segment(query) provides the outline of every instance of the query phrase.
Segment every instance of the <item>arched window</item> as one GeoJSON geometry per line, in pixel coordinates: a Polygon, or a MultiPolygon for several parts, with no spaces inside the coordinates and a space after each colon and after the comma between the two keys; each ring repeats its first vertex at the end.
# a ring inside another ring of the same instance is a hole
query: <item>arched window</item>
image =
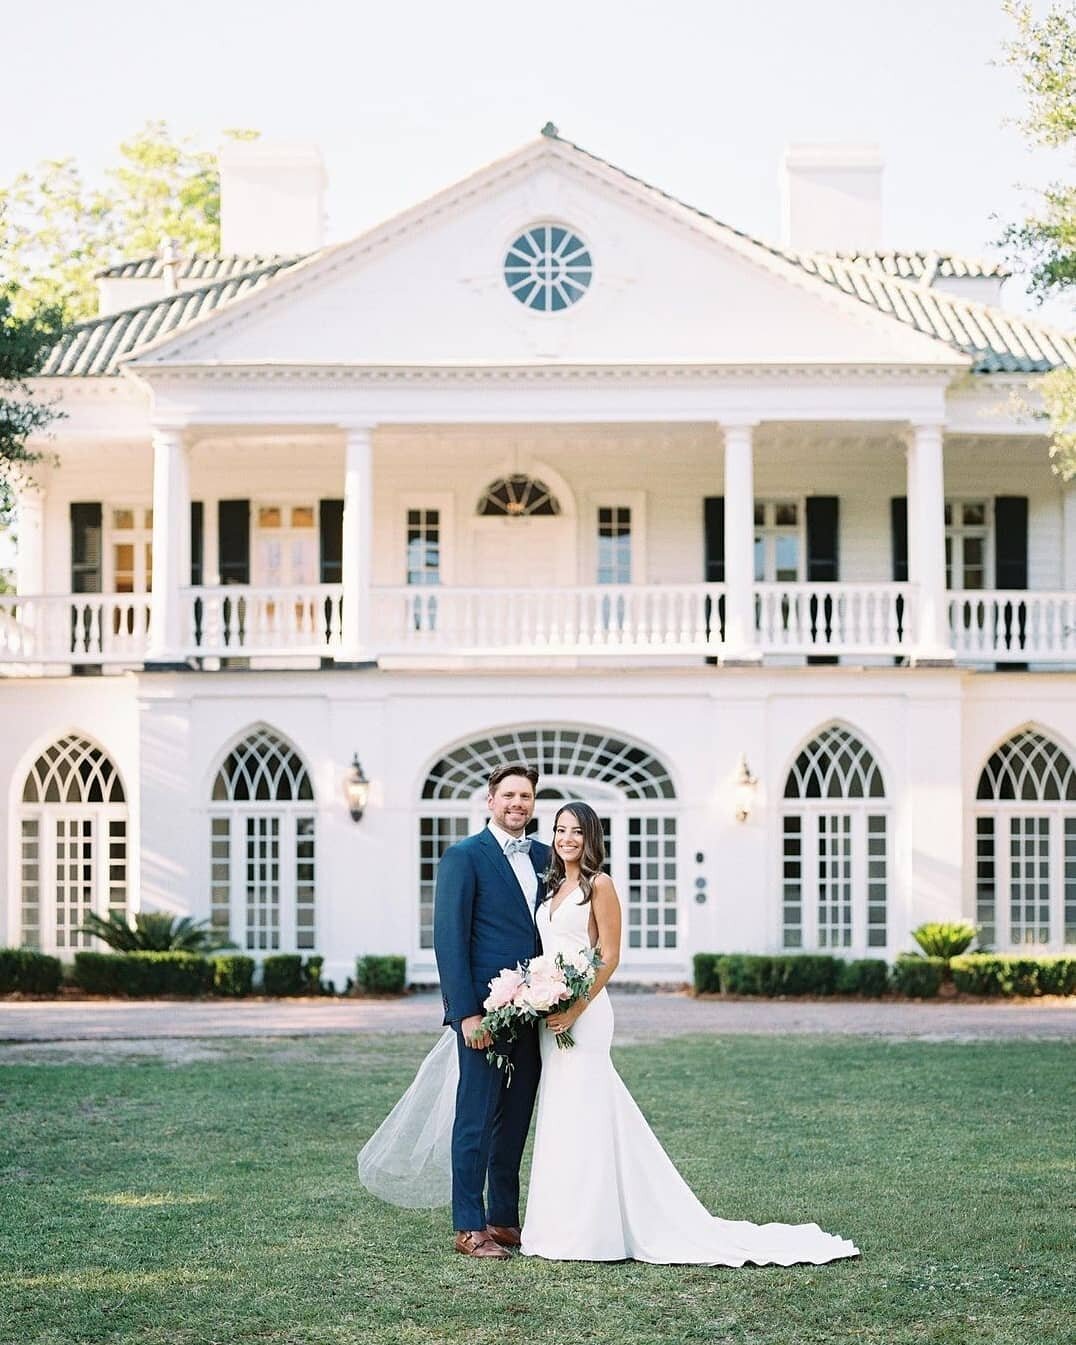
{"type": "Polygon", "coordinates": [[[677,883],[677,823],[674,787],[666,766],[649,750],[614,733],[560,726],[529,726],[481,736],[447,751],[430,769],[422,787],[423,806],[419,824],[419,946],[425,950],[433,947],[433,910],[437,863],[447,847],[486,824],[486,783],[492,768],[508,760],[532,763],[541,773],[536,817],[539,839],[549,842],[553,815],[564,801],[577,798],[590,802],[601,818],[606,837],[609,867],[625,905],[625,956],[635,962],[673,957],[678,947],[680,914],[677,883]]]}
{"type": "Polygon", "coordinates": [[[560,504],[548,486],[540,480],[521,474],[497,479],[489,485],[479,500],[477,511],[479,516],[510,516],[514,517],[555,516],[561,513],[560,504]]]}
{"type": "Polygon", "coordinates": [[[884,948],[887,942],[888,818],[882,774],[869,749],[850,730],[834,724],[821,731],[799,753],[786,779],[782,817],[782,939],[784,948],[850,951],[884,948]]]}
{"type": "Polygon", "coordinates": [[[90,913],[125,915],[127,911],[128,857],[128,817],[124,786],[113,761],[101,748],[79,734],[69,734],[50,745],[35,761],[24,782],[19,820],[20,841],[19,882],[21,913],[21,942],[26,946],[63,954],[92,945],[92,936],[77,931],[90,913]]]}
{"type": "Polygon", "coordinates": [[[976,918],[982,943],[1015,948],[1033,946],[1039,951],[1048,947],[1059,949],[1076,944],[1076,771],[1066,751],[1040,731],[1028,727],[1014,734],[992,753],[981,772],[976,791],[976,918]]]}
{"type": "Polygon", "coordinates": [[[316,934],[316,818],[313,786],[305,763],[292,745],[266,727],[258,727],[230,750],[215,777],[211,793],[210,838],[211,919],[213,926],[250,953],[314,950],[316,934]]]}

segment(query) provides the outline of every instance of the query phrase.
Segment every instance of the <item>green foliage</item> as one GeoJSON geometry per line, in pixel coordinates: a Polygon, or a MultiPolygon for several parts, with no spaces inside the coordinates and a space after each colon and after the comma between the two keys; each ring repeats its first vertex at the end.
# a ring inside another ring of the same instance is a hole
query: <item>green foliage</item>
{"type": "Polygon", "coordinates": [[[1069,995],[1076,994],[1076,957],[1057,956],[1036,958],[987,954],[974,954],[954,959],[951,965],[956,988],[964,993],[987,996],[1029,996],[1045,994],[1069,995]]]}
{"type": "Polygon", "coordinates": [[[242,997],[251,995],[255,968],[254,959],[243,955],[231,954],[215,955],[211,960],[213,971],[213,993],[224,997],[242,997]]]}
{"type": "Polygon", "coordinates": [[[105,918],[91,912],[80,930],[98,938],[108,946],[120,952],[147,951],[179,951],[203,953],[234,947],[212,928],[208,920],[196,921],[191,917],[177,917],[167,912],[155,911],[135,912],[133,925],[120,915],[112,914],[105,918]]]}
{"type": "Polygon", "coordinates": [[[303,975],[302,956],[297,954],[275,954],[265,958],[262,964],[262,990],[266,996],[297,996],[303,994],[307,987],[303,975]]]}
{"type": "Polygon", "coordinates": [[[402,994],[406,988],[406,959],[402,956],[391,955],[385,956],[368,955],[358,959],[356,966],[356,983],[360,992],[368,994],[402,994]]]}
{"type": "MultiPolygon", "coordinates": [[[[190,137],[175,138],[164,121],[151,121],[119,146],[117,163],[105,172],[105,185],[90,186],[73,158],[48,160],[18,175],[10,185],[0,189],[0,282],[18,286],[20,312],[42,304],[60,306],[69,322],[90,316],[96,312],[95,273],[117,263],[157,252],[164,238],[174,241],[182,252],[216,253],[220,244],[220,188],[216,153],[198,148],[190,137]]],[[[257,139],[254,131],[225,131],[230,139],[257,139]]]]}
{"type": "Polygon", "coordinates": [[[884,994],[888,986],[889,972],[886,962],[880,959],[860,959],[849,961],[841,961],[838,969],[835,989],[838,994],[858,995],[869,998],[877,998],[884,994]]]}
{"type": "Polygon", "coordinates": [[[719,992],[720,988],[716,964],[720,955],[715,953],[696,953],[693,958],[693,987],[696,994],[715,993],[719,992]]]}
{"type": "Polygon", "coordinates": [[[893,967],[892,978],[893,986],[897,993],[913,998],[932,998],[937,996],[944,976],[945,964],[943,958],[914,954],[899,954],[893,967]]]}
{"type": "Polygon", "coordinates": [[[210,960],[199,954],[179,951],[157,952],[102,953],[91,951],[80,951],[75,954],[74,983],[88,993],[137,997],[152,997],[162,995],[198,996],[209,993],[213,989],[214,969],[210,960]]]}
{"type": "Polygon", "coordinates": [[[791,995],[828,995],[834,993],[840,960],[827,955],[799,954],[768,956],[735,954],[718,956],[716,965],[720,991],[726,994],[772,996],[791,995]]]}
{"type": "Polygon", "coordinates": [[[311,994],[318,995],[322,994],[324,990],[321,979],[321,975],[324,964],[324,957],[319,955],[307,957],[303,969],[303,976],[306,992],[311,994]]]}
{"type": "Polygon", "coordinates": [[[62,414],[54,404],[36,399],[28,382],[40,371],[62,328],[63,316],[58,306],[28,305],[17,312],[17,296],[10,289],[0,286],[0,526],[9,521],[13,504],[14,487],[21,481],[28,480],[33,464],[41,460],[42,454],[36,443],[62,414]]]}
{"type": "Polygon", "coordinates": [[[0,995],[16,992],[26,994],[53,995],[58,991],[62,977],[62,967],[59,959],[32,949],[18,948],[0,948],[0,995]]]}
{"type": "Polygon", "coordinates": [[[926,956],[940,958],[947,962],[953,957],[963,953],[975,939],[977,932],[976,927],[966,920],[955,922],[929,922],[922,924],[910,933],[926,956]]]}

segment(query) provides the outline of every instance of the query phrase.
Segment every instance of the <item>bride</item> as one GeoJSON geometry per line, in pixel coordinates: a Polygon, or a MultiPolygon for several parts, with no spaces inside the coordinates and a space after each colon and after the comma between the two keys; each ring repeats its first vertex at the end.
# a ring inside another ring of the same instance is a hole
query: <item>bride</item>
{"type": "MultiPolygon", "coordinates": [[[[521,1254],[554,1260],[619,1261],[730,1266],[816,1264],[860,1254],[852,1242],[824,1232],[816,1225],[757,1224],[713,1217],[692,1193],[661,1146],[612,1064],[613,1009],[605,987],[617,967],[621,936],[620,903],[612,880],[603,872],[604,846],[600,820],[589,804],[575,801],[560,808],[554,822],[553,853],[536,921],[545,955],[570,955],[597,946],[603,958],[589,997],[549,1017],[539,1035],[542,1065],[528,1201],[521,1236],[521,1254]],[[570,1028],[575,1047],[559,1049],[555,1037],[570,1028]]],[[[451,1031],[426,1059],[411,1088],[359,1155],[360,1177],[370,1190],[393,1203],[416,1206],[446,1201],[456,1049],[451,1031]]]]}

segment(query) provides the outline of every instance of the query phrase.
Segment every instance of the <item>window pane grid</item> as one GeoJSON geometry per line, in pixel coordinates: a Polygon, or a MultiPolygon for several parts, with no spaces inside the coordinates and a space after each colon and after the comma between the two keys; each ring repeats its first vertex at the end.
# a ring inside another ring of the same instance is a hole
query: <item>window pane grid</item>
{"type": "Polygon", "coordinates": [[[422,817],[419,822],[419,946],[423,949],[433,949],[433,916],[437,865],[448,847],[467,837],[469,830],[468,818],[460,816],[445,817],[422,817]]]}
{"type": "Polygon", "coordinates": [[[672,949],[677,948],[676,819],[669,817],[628,817],[628,946],[633,949],[672,949]]]}
{"type": "Polygon", "coordinates": [[[982,945],[994,944],[997,936],[996,922],[997,914],[996,862],[995,841],[995,825],[993,817],[977,817],[976,822],[976,922],[980,929],[979,940],[982,945]]]}
{"type": "Polygon", "coordinates": [[[56,949],[89,947],[92,936],[79,932],[78,927],[83,924],[93,908],[95,853],[94,819],[90,817],[57,819],[55,834],[55,880],[56,949]]]}
{"type": "Polygon", "coordinates": [[[211,923],[213,930],[226,936],[230,935],[231,879],[231,820],[227,817],[213,817],[211,821],[210,861],[211,923]]]}
{"type": "Polygon", "coordinates": [[[783,947],[799,949],[803,947],[803,891],[802,818],[798,816],[785,816],[783,820],[782,897],[783,947]]]}
{"type": "Polygon", "coordinates": [[[1064,822],[1064,892],[1063,915],[1064,941],[1066,945],[1076,944],[1076,817],[1065,817],[1064,822]]]}
{"type": "Polygon", "coordinates": [[[615,506],[598,508],[597,565],[597,583],[602,584],[627,584],[631,582],[631,511],[629,507],[615,506]]]}
{"type": "Polygon", "coordinates": [[[871,813],[867,819],[867,947],[884,947],[887,942],[887,891],[888,869],[887,838],[887,819],[885,815],[871,813]]]}
{"type": "Polygon", "coordinates": [[[820,814],[818,820],[818,942],[820,948],[845,948],[851,946],[852,937],[851,827],[851,814],[820,814]]]}
{"type": "Polygon", "coordinates": [[[246,949],[254,951],[277,951],[280,947],[280,820],[278,816],[252,815],[246,817],[246,949]]]}
{"type": "Polygon", "coordinates": [[[37,949],[41,947],[40,906],[41,885],[40,880],[40,821],[36,818],[23,818],[21,824],[21,942],[25,947],[37,949]]]}
{"type": "Polygon", "coordinates": [[[296,840],[295,851],[296,873],[295,877],[296,931],[296,950],[314,950],[316,933],[315,926],[315,820],[313,816],[301,816],[296,819],[296,840]]]}
{"type": "Polygon", "coordinates": [[[1049,817],[1011,817],[1010,843],[1010,937],[1013,944],[1041,944],[1050,942],[1050,882],[1049,817]]]}

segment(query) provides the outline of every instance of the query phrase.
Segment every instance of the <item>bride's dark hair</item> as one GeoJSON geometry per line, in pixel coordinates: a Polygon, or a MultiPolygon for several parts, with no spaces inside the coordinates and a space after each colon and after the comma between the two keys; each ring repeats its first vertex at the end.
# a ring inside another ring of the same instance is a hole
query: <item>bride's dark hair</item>
{"type": "Polygon", "coordinates": [[[602,871],[605,861],[605,850],[604,837],[600,819],[592,807],[580,800],[564,804],[557,812],[553,824],[553,837],[548,868],[543,876],[546,888],[546,899],[551,899],[565,881],[566,876],[564,863],[556,851],[556,827],[563,814],[569,813],[574,816],[583,833],[583,847],[580,859],[580,885],[583,895],[582,904],[589,902],[592,895],[593,882],[602,871]]]}

